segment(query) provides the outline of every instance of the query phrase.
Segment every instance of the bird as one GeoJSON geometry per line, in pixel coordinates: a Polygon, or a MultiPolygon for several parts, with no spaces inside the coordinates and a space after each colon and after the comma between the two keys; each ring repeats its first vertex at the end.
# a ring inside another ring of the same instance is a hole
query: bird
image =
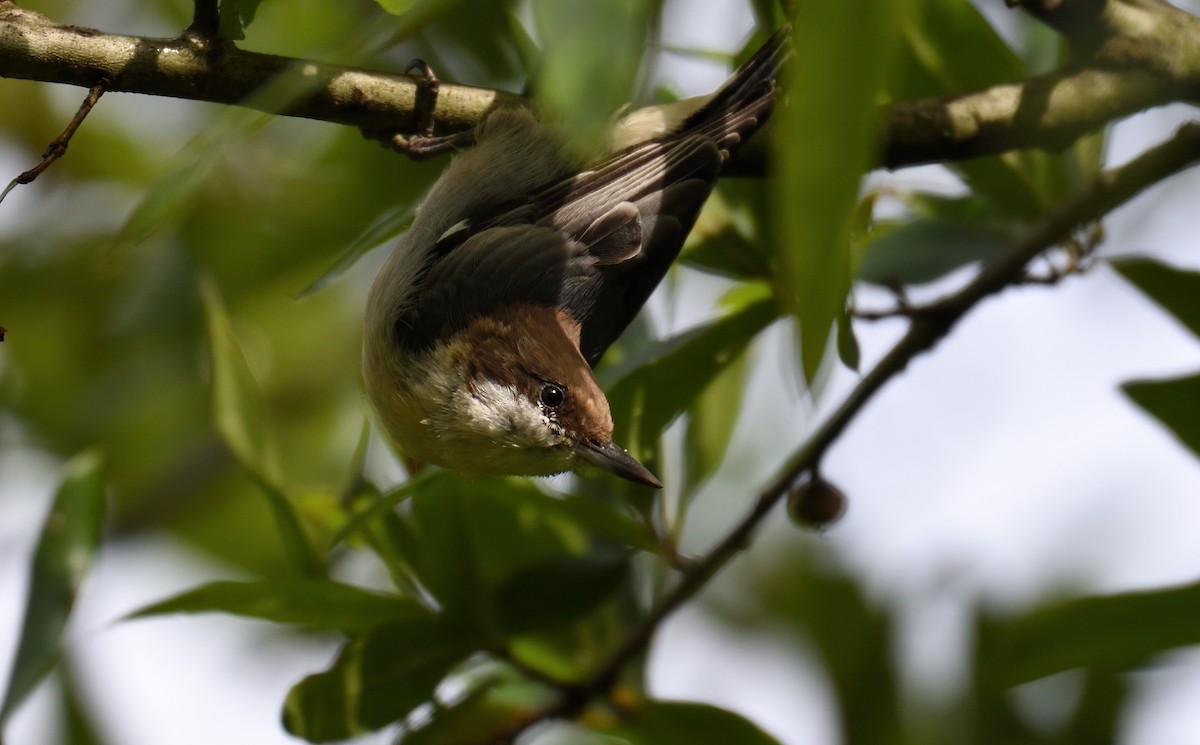
{"type": "Polygon", "coordinates": [[[767,121],[774,104],[789,36],[787,28],[777,31],[711,95],[634,111],[615,125],[610,154],[583,164],[552,128],[526,107],[494,109],[473,130],[474,145],[454,157],[426,195],[411,224],[382,265],[368,295],[364,320],[363,369],[365,388],[385,434],[408,460],[439,465],[469,476],[541,476],[598,469],[647,487],[662,488],[658,478],[613,441],[613,415],[592,369],[638,313],[675,259],[730,155],[767,121]]]}

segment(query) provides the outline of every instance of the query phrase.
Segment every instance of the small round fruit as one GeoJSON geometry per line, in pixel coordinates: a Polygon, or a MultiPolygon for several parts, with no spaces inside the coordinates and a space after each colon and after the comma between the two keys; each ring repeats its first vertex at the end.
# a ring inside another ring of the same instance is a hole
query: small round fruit
{"type": "Polygon", "coordinates": [[[845,514],[848,504],[848,500],[844,493],[831,483],[818,476],[801,484],[792,487],[787,498],[787,508],[789,516],[794,523],[811,528],[823,529],[838,521],[845,514]]]}

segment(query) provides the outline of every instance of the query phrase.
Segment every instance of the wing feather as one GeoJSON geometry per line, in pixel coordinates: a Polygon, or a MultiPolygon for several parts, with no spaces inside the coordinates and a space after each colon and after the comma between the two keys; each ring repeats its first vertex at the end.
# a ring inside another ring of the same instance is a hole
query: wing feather
{"type": "Polygon", "coordinates": [[[411,347],[422,348],[504,303],[528,302],[565,309],[581,324],[581,350],[590,365],[595,363],[632,320],[676,258],[730,153],[766,120],[773,103],[777,70],[786,53],[782,31],[774,37],[671,135],[630,146],[583,172],[558,180],[455,225],[435,244],[419,282],[420,300],[402,311],[397,321],[397,337],[411,347]]]}

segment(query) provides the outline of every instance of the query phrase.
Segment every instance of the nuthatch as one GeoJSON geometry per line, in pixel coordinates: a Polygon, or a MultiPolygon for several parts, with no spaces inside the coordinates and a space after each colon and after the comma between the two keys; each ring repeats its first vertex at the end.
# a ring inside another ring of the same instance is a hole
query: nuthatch
{"type": "Polygon", "coordinates": [[[647,486],[661,487],[655,476],[614,442],[610,408],[591,368],[634,318],[678,254],[730,153],[762,125],[772,109],[778,71],[785,52],[786,32],[778,32],[711,96],[633,113],[620,121],[613,139],[622,150],[583,168],[548,128],[526,109],[506,108],[491,112],[474,131],[475,146],[454,159],[427,195],[412,224],[384,264],[371,289],[366,310],[363,363],[366,388],[388,436],[405,455],[472,475],[547,475],[594,466],[647,486]]]}

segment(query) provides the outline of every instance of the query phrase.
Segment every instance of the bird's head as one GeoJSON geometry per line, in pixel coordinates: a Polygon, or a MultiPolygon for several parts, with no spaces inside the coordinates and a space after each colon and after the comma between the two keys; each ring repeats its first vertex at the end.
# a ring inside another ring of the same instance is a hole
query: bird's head
{"type": "Polygon", "coordinates": [[[579,348],[580,327],[562,310],[524,304],[507,307],[473,320],[451,338],[438,343],[419,363],[391,372],[390,395],[374,400],[387,433],[406,454],[472,475],[544,475],[596,467],[645,486],[661,487],[654,475],[612,441],[613,425],[608,402],[579,348]]]}

